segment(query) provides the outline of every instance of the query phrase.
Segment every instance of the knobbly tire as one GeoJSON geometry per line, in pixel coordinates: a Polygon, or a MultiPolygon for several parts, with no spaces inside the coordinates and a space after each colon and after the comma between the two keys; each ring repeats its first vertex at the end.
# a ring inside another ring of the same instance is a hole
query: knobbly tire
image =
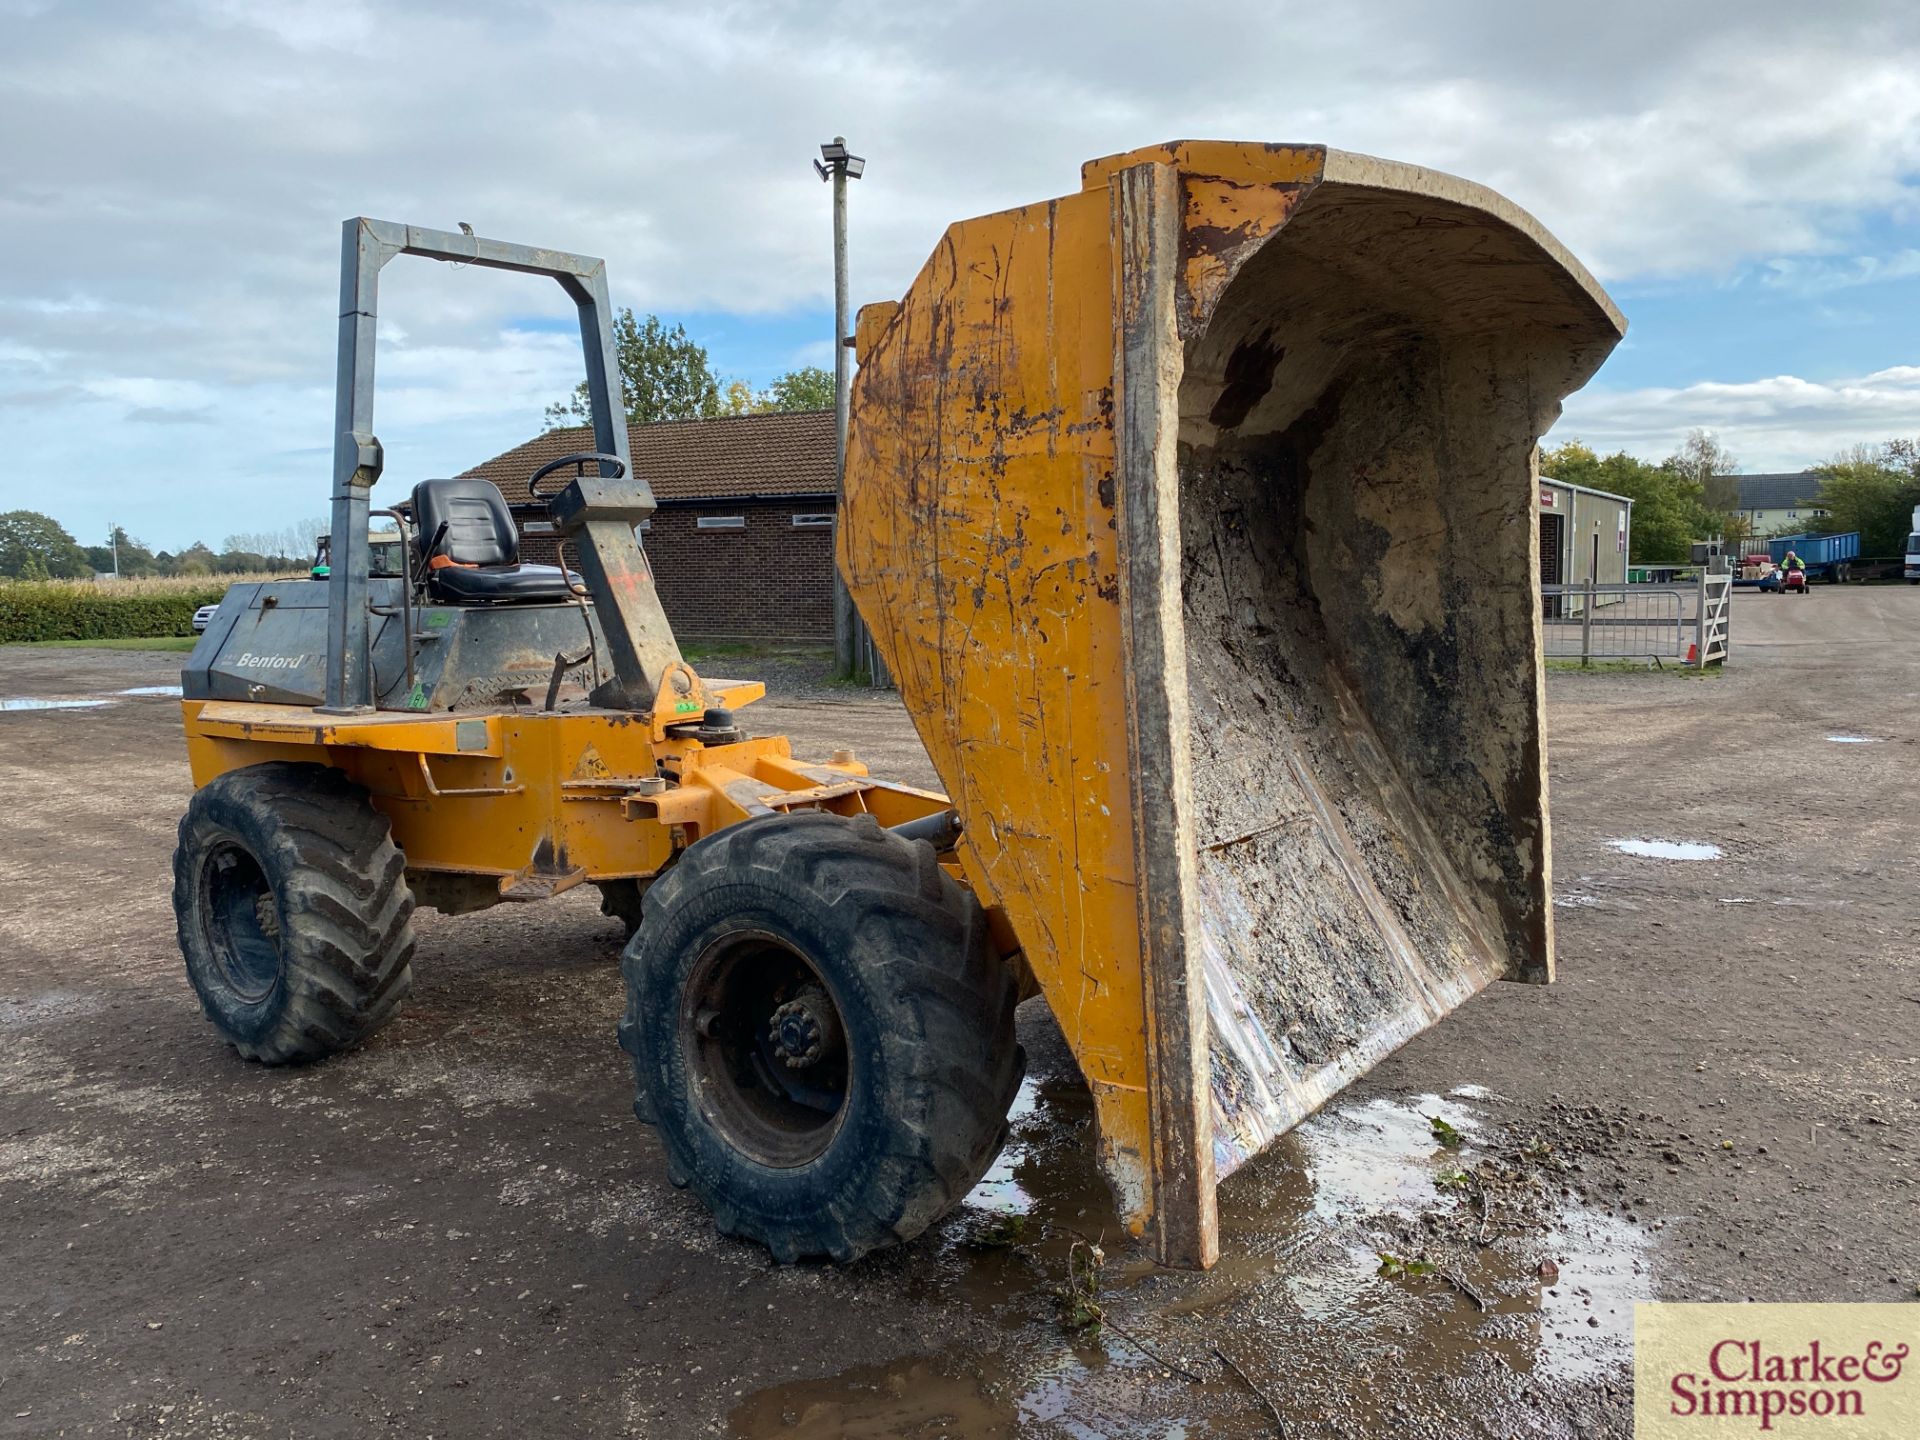
{"type": "Polygon", "coordinates": [[[643,901],[651,882],[647,880],[617,879],[596,883],[600,894],[600,912],[620,922],[629,940],[636,933],[643,917],[643,901]]]}
{"type": "Polygon", "coordinates": [[[326,765],[274,762],[229,772],[196,792],[178,829],[173,898],[179,940],[189,977],[209,1020],[243,1057],[271,1065],[313,1060],[360,1043],[392,1018],[411,985],[413,899],[404,879],[405,860],[365,790],[326,765]]]}
{"type": "Polygon", "coordinates": [[[1024,1063],[1014,1035],[1015,984],[990,944],[986,916],[974,897],[941,869],[931,845],[890,834],[870,818],[803,812],[741,823],[697,842],[648,892],[645,920],[623,956],[629,998],[620,1041],[634,1058],[638,1115],[657,1126],[671,1182],[696,1191],[725,1233],[762,1243],[780,1263],[820,1254],[842,1262],[918,1235],[970,1190],[999,1152],[1024,1063]]]}

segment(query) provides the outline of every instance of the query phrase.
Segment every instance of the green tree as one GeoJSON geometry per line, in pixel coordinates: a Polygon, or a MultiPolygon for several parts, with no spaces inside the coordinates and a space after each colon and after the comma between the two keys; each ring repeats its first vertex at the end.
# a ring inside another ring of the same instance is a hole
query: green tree
{"type": "Polygon", "coordinates": [[[197,541],[176,557],[176,563],[181,574],[213,574],[217,557],[210,547],[203,542],[197,541]]]}
{"type": "Polygon", "coordinates": [[[1862,556],[1883,557],[1903,554],[1915,506],[1920,504],[1920,445],[1906,439],[1870,446],[1857,444],[1814,470],[1823,478],[1818,502],[1828,513],[1807,523],[1809,528],[1822,535],[1859,531],[1862,556]]]}
{"type": "Polygon", "coordinates": [[[1703,487],[1681,471],[1645,462],[1622,451],[1603,457],[1576,439],[1555,447],[1541,449],[1538,463],[1541,476],[1625,496],[1633,500],[1629,559],[1634,563],[1672,563],[1688,561],[1692,542],[1719,528],[1719,522],[1705,508],[1703,487]]]}
{"type": "MultiPolygon", "coordinates": [[[[712,369],[706,349],[689,338],[681,324],[669,329],[653,314],[638,322],[630,308],[623,308],[615,319],[613,329],[627,420],[636,424],[716,416],[722,412],[720,381],[712,369]]],[[[585,423],[592,419],[586,384],[583,380],[566,402],[549,406],[545,416],[549,427],[585,423]]]]}
{"type": "Polygon", "coordinates": [[[835,379],[832,373],[819,367],[808,366],[778,375],[767,389],[755,392],[747,381],[735,378],[725,384],[719,413],[729,416],[833,409],[835,397],[835,379]]]}
{"type": "MultiPolygon", "coordinates": [[[[1665,466],[1700,486],[1703,502],[1710,513],[1732,519],[1738,508],[1737,459],[1722,446],[1711,431],[1697,428],[1689,432],[1680,449],[1666,459],[1665,466]]],[[[1725,533],[1729,527],[1724,524],[1716,528],[1725,533]]]]}
{"type": "Polygon", "coordinates": [[[777,376],[761,397],[761,409],[771,411],[807,411],[831,409],[835,406],[835,378],[834,373],[818,366],[804,366],[777,376]]]}
{"type": "Polygon", "coordinates": [[[105,545],[85,547],[85,553],[93,572],[108,574],[114,573],[117,547],[118,573],[124,578],[135,578],[158,573],[152,552],[142,543],[128,534],[123,527],[115,526],[112,532],[112,541],[105,545]]]}
{"type": "Polygon", "coordinates": [[[0,514],[0,576],[12,578],[81,578],[92,573],[85,554],[69,532],[48,515],[28,510],[16,510],[0,514]]]}

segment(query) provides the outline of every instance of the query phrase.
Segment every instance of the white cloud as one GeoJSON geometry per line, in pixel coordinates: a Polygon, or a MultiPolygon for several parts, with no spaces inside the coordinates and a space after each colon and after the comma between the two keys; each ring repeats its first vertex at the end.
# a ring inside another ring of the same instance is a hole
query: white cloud
{"type": "Polygon", "coordinates": [[[1864,255],[1841,259],[1776,257],[1766,262],[1762,270],[1762,283],[1769,287],[1804,295],[1815,295],[1920,276],[1920,249],[1909,248],[1884,256],[1864,255]]]}
{"type": "MultiPolygon", "coordinates": [[[[722,7],[578,0],[529,7],[316,0],[181,0],[167,7],[11,5],[0,55],[0,132],[10,140],[0,208],[0,404],[14,421],[0,507],[29,502],[33,475],[70,472],[74,436],[127,455],[125,468],[90,471],[76,525],[168,495],[154,523],[218,531],[233,504],[310,512],[326,487],[340,219],[363,212],[606,255],[616,299],[644,309],[713,310],[753,317],[823,306],[830,292],[827,195],[808,165],[816,142],[844,132],[870,165],[853,194],[855,298],[898,295],[952,220],[1073,190],[1083,159],[1183,134],[1319,141],[1445,168],[1491,184],[1531,208],[1605,279],[1730,275],[1763,262],[1780,287],[1849,290],[1912,261],[1856,262],[1867,221],[1920,213],[1920,11],[1906,0],[1832,7],[1754,0],[1736,10],[1641,0],[1577,7],[1490,0],[1441,8],[1389,2],[1317,10],[1238,0],[1190,22],[1157,0],[1080,5],[735,2],[722,7]],[[210,425],[126,426],[133,413],[171,408],[112,399],[114,389],[156,379],[204,389],[210,425]]],[[[441,471],[470,463],[529,433],[575,373],[526,326],[570,310],[554,286],[398,261],[384,284],[382,426],[391,453],[441,471]]]]}
{"type": "Polygon", "coordinates": [[[196,382],[152,377],[111,377],[85,382],[82,387],[87,393],[104,400],[119,402],[133,408],[188,411],[203,410],[214,402],[216,394],[210,387],[196,382]]]}
{"type": "MultiPolygon", "coordinates": [[[[501,333],[495,343],[481,346],[407,345],[384,349],[377,360],[380,382],[375,419],[387,431],[397,434],[418,426],[445,425],[499,414],[540,416],[547,404],[565,397],[585,375],[578,335],[510,330],[501,333]]],[[[469,464],[488,457],[481,453],[469,464]]]]}
{"type": "Polygon", "coordinates": [[[1551,434],[1554,443],[1577,437],[1605,453],[1621,449],[1654,460],[1676,451],[1687,432],[1696,427],[1711,429],[1749,471],[1794,471],[1827,460],[1846,447],[1867,440],[1920,436],[1920,366],[1898,366],[1850,379],[1819,383],[1788,374],[1742,383],[1705,382],[1679,388],[1647,388],[1629,391],[1587,390],[1569,398],[1563,418],[1551,434]]]}

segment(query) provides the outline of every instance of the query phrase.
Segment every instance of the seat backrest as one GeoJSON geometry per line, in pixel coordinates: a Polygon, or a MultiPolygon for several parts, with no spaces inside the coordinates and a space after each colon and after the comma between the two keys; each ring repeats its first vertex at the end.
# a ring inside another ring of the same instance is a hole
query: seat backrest
{"type": "Polygon", "coordinates": [[[459,565],[491,566],[516,564],[518,560],[518,535],[512,516],[497,486],[480,478],[428,479],[414,487],[412,502],[422,562],[433,559],[429,551],[443,523],[448,528],[436,552],[459,565]]]}

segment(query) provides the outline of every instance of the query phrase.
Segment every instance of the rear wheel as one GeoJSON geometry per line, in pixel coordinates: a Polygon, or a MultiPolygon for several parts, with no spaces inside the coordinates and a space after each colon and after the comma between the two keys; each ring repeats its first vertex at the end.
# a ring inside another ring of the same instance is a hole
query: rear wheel
{"type": "Polygon", "coordinates": [[[328,766],[275,762],[227,773],[196,792],[181,823],[174,865],[173,899],[179,940],[189,978],[209,1019],[242,1056],[273,1065],[315,1059],[358,1044],[391,1019],[411,985],[413,899],[404,879],[405,861],[365,790],[328,766]]]}
{"type": "Polygon", "coordinates": [[[932,846],[891,835],[871,819],[802,812],[733,826],[696,844],[650,891],[645,919],[623,961],[630,997],[620,1039],[634,1056],[639,1114],[657,1125],[671,1180],[699,1193],[724,1232],[763,1243],[782,1263],[822,1253],[842,1261],[917,1235],[964,1196],[999,1152],[1023,1066],[1013,1030],[1014,988],[1007,969],[990,948],[986,918],[977,901],[939,867],[932,846]]]}

